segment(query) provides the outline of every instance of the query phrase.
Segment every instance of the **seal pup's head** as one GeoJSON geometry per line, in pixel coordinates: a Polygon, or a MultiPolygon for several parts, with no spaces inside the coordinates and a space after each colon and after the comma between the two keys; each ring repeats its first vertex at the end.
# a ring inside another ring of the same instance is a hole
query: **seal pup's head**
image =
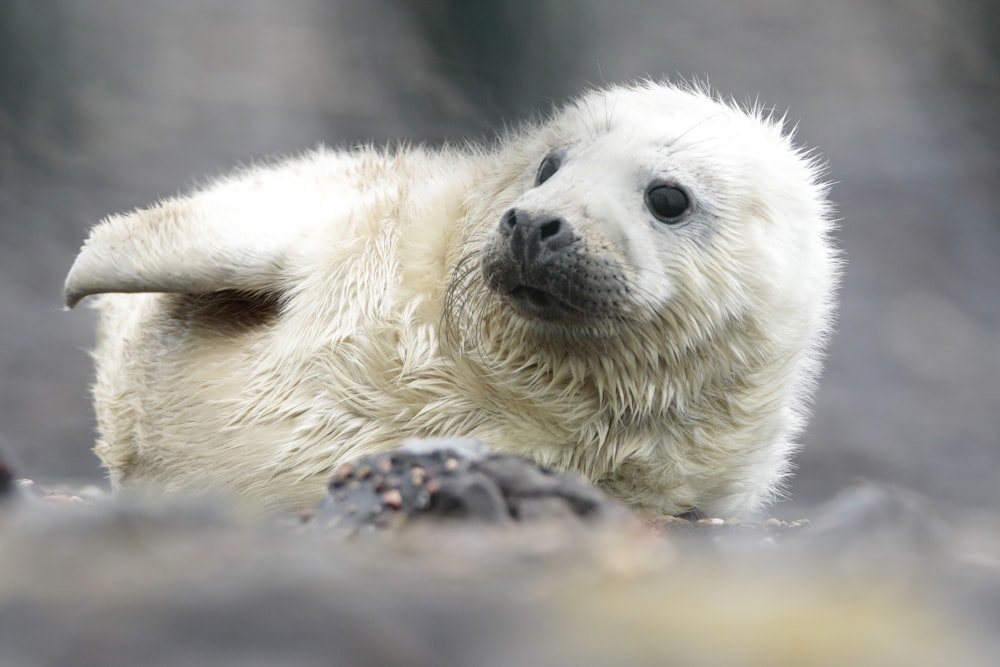
{"type": "Polygon", "coordinates": [[[830,227],[825,185],[819,181],[817,162],[793,146],[780,124],[756,109],[748,111],[713,98],[706,91],[648,84],[591,93],[518,141],[520,171],[509,179],[503,194],[512,198],[479,251],[482,280],[522,332],[577,338],[611,338],[643,321],[658,328],[666,339],[680,328],[714,332],[749,313],[785,329],[794,319],[811,332],[824,328],[835,280],[835,263],[826,237],[830,227]]]}
{"type": "Polygon", "coordinates": [[[803,425],[828,331],[839,264],[829,237],[832,224],[819,162],[795,146],[781,124],[758,108],[746,110],[699,89],[645,83],[589,93],[539,126],[528,128],[506,144],[489,204],[473,212],[485,229],[456,273],[449,307],[461,310],[467,345],[490,375],[532,406],[557,405],[559,418],[569,424],[593,424],[592,432],[579,440],[594,443],[571,452],[557,451],[545,463],[582,470],[631,504],[655,506],[664,497],[709,511],[741,513],[774,499],[788,470],[793,438],[803,425]]]}

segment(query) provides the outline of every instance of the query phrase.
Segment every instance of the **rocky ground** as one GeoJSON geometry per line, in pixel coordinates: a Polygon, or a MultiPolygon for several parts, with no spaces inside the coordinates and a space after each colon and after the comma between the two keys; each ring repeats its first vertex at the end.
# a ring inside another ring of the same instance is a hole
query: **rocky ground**
{"type": "Polygon", "coordinates": [[[995,523],[966,514],[944,517],[905,491],[861,483],[835,497],[809,521],[742,523],[714,517],[637,517],[576,477],[544,471],[522,460],[472,451],[413,448],[344,465],[333,480],[329,497],[316,509],[296,517],[264,518],[201,500],[152,497],[110,497],[99,489],[43,490],[0,466],[0,664],[9,665],[528,665],[988,665],[1000,645],[992,633],[1000,617],[1000,538],[995,523]]]}

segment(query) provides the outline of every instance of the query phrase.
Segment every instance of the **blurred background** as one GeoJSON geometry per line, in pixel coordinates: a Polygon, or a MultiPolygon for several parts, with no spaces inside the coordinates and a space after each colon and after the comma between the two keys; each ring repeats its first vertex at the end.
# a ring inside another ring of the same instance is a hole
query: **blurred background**
{"type": "Polygon", "coordinates": [[[799,141],[826,156],[841,224],[838,238],[848,260],[836,335],[800,456],[791,501],[775,509],[778,516],[801,512],[859,476],[901,484],[949,503],[988,505],[1000,501],[1000,5],[994,0],[744,0],[738,3],[571,0],[283,0],[89,0],[4,0],[0,5],[0,443],[22,474],[43,481],[102,479],[92,448],[94,426],[88,393],[94,313],[62,311],[61,284],[88,227],[105,215],[178,193],[244,162],[295,153],[318,145],[402,139],[430,142],[490,135],[500,126],[554,105],[590,86],[647,76],[705,80],[736,100],[760,100],[797,122],[799,141]]]}

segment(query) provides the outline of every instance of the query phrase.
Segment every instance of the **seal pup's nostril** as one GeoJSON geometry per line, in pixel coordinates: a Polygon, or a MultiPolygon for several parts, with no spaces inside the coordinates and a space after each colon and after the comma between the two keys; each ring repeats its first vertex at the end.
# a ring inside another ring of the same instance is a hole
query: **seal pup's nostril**
{"type": "Polygon", "coordinates": [[[562,225],[561,219],[555,218],[557,219],[550,220],[539,225],[540,235],[540,239],[544,241],[549,238],[555,236],[560,232],[562,225]]]}
{"type": "Polygon", "coordinates": [[[517,218],[516,209],[511,209],[501,217],[501,228],[509,232],[513,231],[517,224],[517,218]]]}

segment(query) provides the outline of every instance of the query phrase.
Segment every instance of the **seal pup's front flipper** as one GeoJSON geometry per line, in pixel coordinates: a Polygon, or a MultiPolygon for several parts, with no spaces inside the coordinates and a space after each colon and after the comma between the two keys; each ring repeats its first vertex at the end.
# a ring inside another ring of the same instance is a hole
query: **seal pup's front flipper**
{"type": "Polygon", "coordinates": [[[64,286],[65,303],[70,309],[86,296],[102,293],[168,292],[198,294],[229,290],[252,292],[275,292],[281,290],[288,255],[305,234],[304,225],[294,222],[296,213],[277,207],[247,188],[222,187],[187,197],[168,199],[150,208],[108,217],[93,229],[70,270],[64,286]]]}

